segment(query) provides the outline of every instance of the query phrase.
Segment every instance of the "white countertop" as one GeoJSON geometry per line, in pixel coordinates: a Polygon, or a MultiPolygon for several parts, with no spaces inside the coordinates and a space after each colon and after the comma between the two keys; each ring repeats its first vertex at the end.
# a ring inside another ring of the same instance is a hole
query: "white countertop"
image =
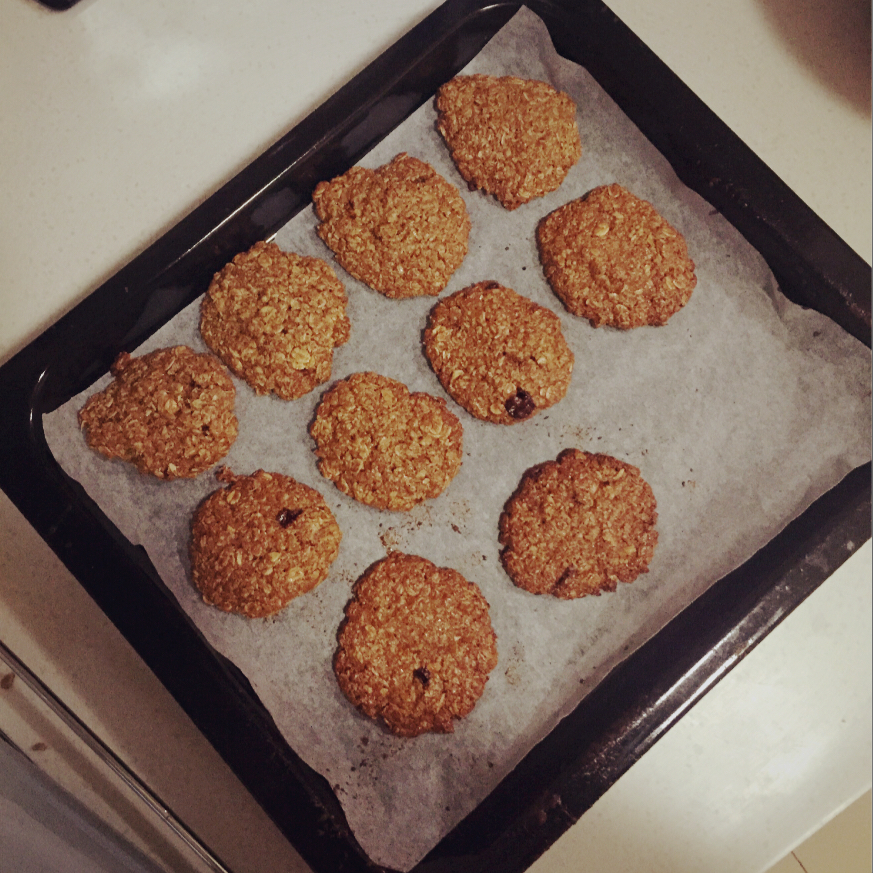
{"type": "MultiPolygon", "coordinates": [[[[322,0],[316,5],[293,0],[85,0],[69,12],[51,13],[30,0],[8,0],[0,6],[0,304],[0,364],[175,223],[439,4],[432,0],[322,0]]],[[[765,868],[871,785],[871,550],[868,542],[642,758],[533,868],[538,873],[696,871],[754,873],[765,868]]],[[[869,263],[871,242],[869,4],[855,0],[802,4],[760,0],[613,0],[611,8],[869,263]]],[[[0,493],[0,638],[85,720],[238,873],[308,869],[143,663],[6,498],[0,493]]],[[[0,691],[0,727],[27,748],[44,739],[45,725],[8,692],[0,691]]],[[[157,840],[150,826],[129,814],[122,826],[147,845],[157,840]]],[[[41,760],[62,771],[64,749],[48,745],[41,760]]]]}

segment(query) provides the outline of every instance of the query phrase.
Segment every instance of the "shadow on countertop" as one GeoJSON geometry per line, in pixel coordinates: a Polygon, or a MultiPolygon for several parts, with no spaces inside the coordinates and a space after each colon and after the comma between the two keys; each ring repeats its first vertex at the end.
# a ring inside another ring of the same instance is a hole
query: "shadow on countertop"
{"type": "Polygon", "coordinates": [[[784,41],[792,54],[822,83],[867,117],[871,116],[871,6],[868,0],[758,0],[768,22],[784,41]]]}

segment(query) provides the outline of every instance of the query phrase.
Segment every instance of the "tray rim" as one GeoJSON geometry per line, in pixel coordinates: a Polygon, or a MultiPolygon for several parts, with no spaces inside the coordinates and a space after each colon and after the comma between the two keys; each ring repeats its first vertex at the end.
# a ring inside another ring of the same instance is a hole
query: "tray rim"
{"type": "MultiPolygon", "coordinates": [[[[707,198],[747,236],[784,250],[771,267],[803,303],[827,287],[829,315],[870,346],[869,267],[769,171],[599,0],[530,0],[524,4],[507,0],[448,0],[227,184],[0,368],[0,399],[5,411],[0,429],[0,486],[125,636],[314,868],[338,871],[376,868],[361,854],[326,783],[288,750],[283,773],[294,781],[293,790],[274,781],[251,788],[251,768],[233,748],[233,738],[209,722],[218,705],[245,727],[266,759],[282,751],[271,719],[260,707],[245,678],[211,648],[180,612],[147,560],[117,532],[88,497],[55,463],[42,434],[41,418],[82,383],[58,382],[59,347],[91,362],[83,377],[92,381],[106,370],[120,340],[137,344],[162,323],[148,308],[102,337],[100,344],[73,348],[72,331],[84,319],[98,318],[106,298],[154,293],[166,273],[204,270],[203,262],[185,264],[199,246],[220,266],[237,243],[232,231],[222,247],[212,243],[256,197],[262,203],[282,189],[276,184],[337,136],[337,118],[351,130],[364,107],[381,98],[356,99],[362,87],[378,82],[384,95],[435,50],[434,33],[444,40],[464,22],[496,21],[526,4],[547,21],[583,21],[620,36],[622,48],[639,64],[636,75],[680,95],[676,118],[692,109],[710,147],[739,150],[750,162],[750,181],[763,180],[763,196],[780,207],[764,221],[747,184],[725,183],[711,172],[707,156],[687,143],[702,134],[666,124],[649,101],[637,96],[629,114],[663,153],[684,182],[707,198]],[[232,693],[225,702],[207,694],[192,699],[190,683],[169,681],[176,660],[161,656],[130,614],[164,622],[212,688],[232,693]],[[139,590],[132,604],[112,592],[111,580],[121,566],[136,578],[139,590]],[[80,541],[106,545],[103,557],[74,547],[80,541]],[[288,833],[289,813],[314,834],[288,833]],[[800,266],[784,256],[800,248],[805,255],[800,266]],[[32,494],[34,473],[40,482],[40,495],[32,494]],[[416,58],[405,65],[396,62],[405,53],[416,58]],[[818,233],[815,246],[804,245],[812,232],[818,233]],[[46,492],[61,500],[45,506],[46,492]],[[783,211],[797,219],[785,222],[783,211]]],[[[870,537],[870,464],[855,470],[741,568],[718,582],[647,644],[611,672],[553,732],[565,758],[549,759],[537,746],[497,789],[414,869],[423,871],[481,869],[523,870],[712,686],[711,677],[724,675],[846,558],[845,536],[860,542],[870,537]],[[664,639],[684,638],[728,590],[740,591],[753,626],[714,632],[704,653],[689,648],[691,663],[660,692],[661,707],[623,708],[608,726],[598,723],[602,738],[579,752],[572,747],[576,731],[593,730],[586,720],[593,696],[608,697],[614,687],[631,687],[651,672],[646,660],[661,657],[664,639]],[[808,544],[819,560],[817,565],[803,559],[808,544]],[[549,778],[533,778],[545,766],[549,778]]],[[[587,53],[585,67],[626,101],[635,84],[615,71],[616,60],[602,57],[580,27],[552,32],[559,51],[587,53]]],[[[187,303],[185,288],[162,290],[160,311],[187,303]]],[[[341,165],[352,153],[327,158],[341,165]]]]}

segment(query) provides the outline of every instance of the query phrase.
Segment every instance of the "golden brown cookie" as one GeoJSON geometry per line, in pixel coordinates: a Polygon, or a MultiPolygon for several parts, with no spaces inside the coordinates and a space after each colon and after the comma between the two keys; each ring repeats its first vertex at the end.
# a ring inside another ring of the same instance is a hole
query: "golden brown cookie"
{"type": "Polygon", "coordinates": [[[455,401],[477,418],[501,424],[511,424],[526,420],[537,412],[554,404],[564,397],[570,382],[574,357],[564,338],[558,315],[496,282],[481,282],[444,298],[433,307],[424,336],[424,351],[442,384],[455,401]]]}
{"type": "Polygon", "coordinates": [[[581,157],[581,146],[576,117],[576,107],[571,98],[544,82],[513,77],[496,77],[477,74],[457,77],[443,85],[437,94],[438,127],[448,146],[458,170],[473,190],[477,188],[494,195],[507,208],[512,210],[534,198],[555,190],[562,184],[569,170],[581,157]]]}
{"type": "Polygon", "coordinates": [[[623,329],[647,325],[662,325],[688,302],[696,283],[693,261],[689,257],[684,239],[648,202],[641,200],[618,184],[596,188],[585,197],[573,201],[547,215],[539,224],[537,232],[540,255],[547,281],[570,312],[588,319],[593,326],[607,325],[623,329]]]}
{"type": "Polygon", "coordinates": [[[455,719],[463,718],[471,711],[484,690],[490,672],[497,664],[496,637],[491,624],[488,604],[478,587],[450,568],[439,568],[424,558],[394,552],[368,570],[357,583],[339,634],[339,647],[334,660],[334,670],[340,686],[348,699],[368,717],[381,720],[393,734],[410,738],[426,732],[453,732],[455,719]]]}
{"type": "Polygon", "coordinates": [[[320,182],[312,197],[320,223],[316,231],[350,274],[391,299],[439,294],[466,255],[470,223],[465,204],[458,191],[425,162],[401,153],[389,163],[375,170],[356,167],[329,182],[320,182]]]}
{"type": "Polygon", "coordinates": [[[412,394],[401,382],[370,372],[354,374],[325,392],[310,428],[315,444],[321,473],[336,484],[343,492],[364,503],[381,509],[408,510],[418,503],[442,493],[460,468],[462,457],[462,427],[456,416],[447,409],[445,401],[422,392],[412,394]]]}
{"type": "Polygon", "coordinates": [[[238,423],[234,413],[235,391],[232,381],[219,360],[210,354],[199,354],[184,345],[151,352],[136,359],[122,352],[109,370],[115,378],[104,391],[91,396],[79,413],[79,420],[89,446],[108,458],[119,458],[133,464],[140,472],[151,474],[161,479],[192,478],[215,464],[227,454],[238,434],[238,423]]]}
{"type": "Polygon", "coordinates": [[[347,298],[342,285],[330,266],[321,260],[285,252],[273,243],[258,242],[249,250],[234,257],[233,261],[216,273],[202,301],[200,331],[206,343],[236,375],[245,381],[259,394],[273,393],[286,400],[298,398],[330,378],[334,348],[349,339],[350,325],[345,313],[347,298]]]}
{"type": "Polygon", "coordinates": [[[269,616],[284,608],[292,599],[310,590],[323,581],[338,553],[341,532],[329,507],[317,491],[284,475],[259,470],[249,476],[236,476],[222,468],[218,478],[228,486],[216,490],[200,504],[193,518],[190,551],[193,581],[207,604],[252,618],[269,616]]]}
{"type": "Polygon", "coordinates": [[[507,503],[500,520],[501,561],[515,585],[535,594],[549,594],[566,599],[616,590],[618,582],[631,582],[641,573],[646,573],[658,540],[656,502],[650,486],[644,481],[638,468],[609,456],[570,449],[562,452],[556,460],[537,465],[525,474],[516,492],[507,503]]]}

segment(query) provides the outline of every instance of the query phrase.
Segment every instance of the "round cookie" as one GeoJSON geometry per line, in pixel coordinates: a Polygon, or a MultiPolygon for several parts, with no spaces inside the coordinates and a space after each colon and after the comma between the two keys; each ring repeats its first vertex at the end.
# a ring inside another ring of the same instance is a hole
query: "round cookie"
{"type": "Polygon", "coordinates": [[[440,381],[452,398],[475,417],[500,424],[511,424],[526,420],[539,411],[556,403],[566,395],[575,359],[564,338],[558,315],[496,282],[481,282],[444,298],[433,307],[424,336],[425,353],[440,381]]]}
{"type": "Polygon", "coordinates": [[[368,717],[381,720],[396,736],[413,737],[426,732],[453,732],[455,719],[463,718],[471,711],[484,690],[489,674],[497,664],[496,638],[489,616],[489,606],[478,587],[450,568],[439,568],[424,558],[394,552],[370,568],[357,583],[339,634],[339,647],[334,660],[334,670],[340,687],[349,700],[368,717]]]}
{"type": "Polygon", "coordinates": [[[696,283],[694,262],[689,258],[685,240],[648,202],[641,200],[618,184],[596,188],[585,197],[573,201],[547,215],[539,224],[537,231],[540,256],[547,281],[570,312],[588,319],[593,326],[607,325],[622,329],[648,325],[662,325],[688,302],[696,283]]]}
{"type": "Polygon", "coordinates": [[[320,472],[345,493],[359,501],[379,509],[408,510],[418,503],[441,494],[460,468],[462,457],[462,427],[456,416],[447,409],[445,400],[421,392],[412,394],[401,382],[370,372],[354,374],[325,392],[309,430],[315,442],[320,472]]]}
{"type": "Polygon", "coordinates": [[[226,455],[237,437],[238,423],[234,413],[235,393],[233,382],[218,359],[208,354],[199,354],[184,345],[154,351],[137,358],[122,352],[109,370],[115,379],[102,391],[90,397],[77,415],[89,446],[108,458],[118,458],[131,463],[142,473],[148,473],[160,479],[192,478],[211,467],[226,455]]]}
{"type": "Polygon", "coordinates": [[[457,189],[425,162],[401,153],[389,163],[375,170],[355,166],[343,175],[318,185],[312,195],[316,213],[321,222],[316,231],[346,271],[389,298],[405,298],[427,295],[438,295],[466,256],[470,222],[465,204],[457,189]]]}
{"type": "Polygon", "coordinates": [[[236,375],[245,381],[259,394],[273,393],[286,400],[298,398],[330,378],[334,347],[347,342],[351,327],[345,313],[347,299],[342,285],[329,265],[321,260],[282,251],[275,243],[258,242],[249,251],[239,254],[215,275],[202,301],[200,331],[206,343],[236,375]]]}
{"type": "Polygon", "coordinates": [[[499,522],[502,563],[515,585],[535,594],[551,594],[560,598],[569,599],[616,590],[618,582],[631,582],[641,573],[646,573],[658,540],[656,502],[650,486],[644,481],[638,468],[609,456],[570,449],[562,452],[556,460],[537,465],[525,474],[516,492],[507,503],[499,522]]]}
{"type": "Polygon", "coordinates": [[[574,101],[544,82],[513,77],[496,77],[477,74],[457,77],[444,84],[437,93],[438,126],[459,171],[472,190],[477,188],[494,195],[503,206],[512,210],[534,198],[555,190],[562,184],[569,170],[582,155],[574,101]]]}
{"type": "Polygon", "coordinates": [[[317,491],[286,476],[259,470],[249,476],[236,476],[223,468],[217,477],[228,486],[217,489],[200,504],[193,517],[190,552],[193,581],[207,604],[252,618],[266,617],[280,611],[293,599],[317,586],[326,576],[338,553],[341,532],[329,507],[317,491]]]}

